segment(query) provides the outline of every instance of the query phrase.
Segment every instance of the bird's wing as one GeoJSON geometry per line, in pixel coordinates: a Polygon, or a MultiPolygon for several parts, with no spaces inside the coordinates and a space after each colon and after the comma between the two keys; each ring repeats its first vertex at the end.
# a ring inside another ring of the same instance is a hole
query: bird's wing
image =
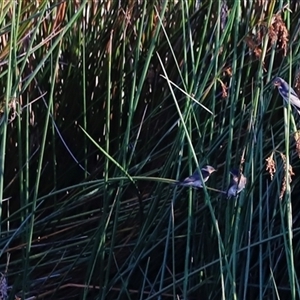
{"type": "Polygon", "coordinates": [[[186,183],[198,181],[200,178],[200,176],[198,172],[196,172],[198,171],[194,172],[192,176],[186,177],[183,181],[183,183],[186,183]]]}
{"type": "Polygon", "coordinates": [[[298,98],[299,98],[299,97],[295,91],[291,86],[290,89],[290,94],[298,98]]]}
{"type": "Polygon", "coordinates": [[[294,89],[290,87],[287,85],[288,86],[283,86],[277,90],[279,90],[279,92],[284,99],[293,105],[293,106],[299,113],[300,106],[299,108],[300,103],[300,100],[297,94],[294,89]],[[299,103],[297,103],[298,101],[299,103]]]}

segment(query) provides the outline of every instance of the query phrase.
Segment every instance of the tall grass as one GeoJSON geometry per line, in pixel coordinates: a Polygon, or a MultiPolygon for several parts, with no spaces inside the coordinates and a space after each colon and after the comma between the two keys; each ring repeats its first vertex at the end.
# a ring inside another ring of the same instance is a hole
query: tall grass
{"type": "Polygon", "coordinates": [[[2,299],[168,299],[298,299],[300,295],[298,276],[299,234],[298,194],[299,190],[299,117],[290,106],[285,106],[271,80],[279,75],[299,90],[299,52],[298,31],[299,5],[293,3],[292,12],[272,2],[218,1],[139,2],[53,1],[3,1],[0,6],[1,38],[0,82],[2,88],[0,124],[1,135],[0,154],[1,236],[0,287],[2,299]],[[173,183],[209,163],[217,169],[201,190],[179,187],[173,183]],[[228,199],[217,190],[226,191],[230,181],[229,169],[240,168],[248,180],[245,190],[236,198],[228,199]]]}

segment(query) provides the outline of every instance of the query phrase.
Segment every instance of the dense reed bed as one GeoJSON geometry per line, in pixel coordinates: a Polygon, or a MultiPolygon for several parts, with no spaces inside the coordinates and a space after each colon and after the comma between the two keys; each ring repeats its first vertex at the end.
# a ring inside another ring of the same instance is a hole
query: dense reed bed
{"type": "Polygon", "coordinates": [[[1,96],[0,133],[1,258],[0,299],[299,299],[299,244],[300,141],[299,137],[300,117],[291,106],[286,106],[272,83],[273,77],[280,76],[300,92],[299,57],[299,5],[293,0],[291,6],[280,7],[272,1],[1,1],[0,70],[1,96]],[[208,163],[217,169],[203,188],[198,190],[174,185],[175,180],[180,180],[208,163]],[[241,170],[247,178],[247,186],[238,196],[230,199],[216,190],[226,191],[230,181],[229,170],[234,167],[241,170]]]}

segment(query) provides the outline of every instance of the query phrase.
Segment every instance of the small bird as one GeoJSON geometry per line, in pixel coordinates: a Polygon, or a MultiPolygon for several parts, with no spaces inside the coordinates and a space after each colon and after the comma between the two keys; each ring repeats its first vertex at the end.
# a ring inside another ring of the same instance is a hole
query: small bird
{"type": "Polygon", "coordinates": [[[277,87],[279,92],[283,99],[288,103],[290,103],[297,111],[299,115],[300,113],[300,100],[298,96],[292,87],[290,87],[288,83],[286,81],[279,77],[276,77],[273,82],[275,87],[276,85],[277,87]]]}
{"type": "Polygon", "coordinates": [[[186,178],[182,181],[180,181],[176,183],[177,185],[186,186],[191,186],[197,188],[201,188],[203,187],[203,183],[206,182],[211,174],[216,171],[216,169],[209,165],[207,165],[202,168],[201,169],[202,179],[203,177],[203,181],[202,180],[198,171],[198,169],[190,176],[186,178]]]}
{"type": "Polygon", "coordinates": [[[236,197],[245,187],[247,182],[247,178],[240,172],[236,169],[233,169],[229,171],[232,176],[231,182],[227,192],[227,196],[228,198],[232,197],[236,197]]]}

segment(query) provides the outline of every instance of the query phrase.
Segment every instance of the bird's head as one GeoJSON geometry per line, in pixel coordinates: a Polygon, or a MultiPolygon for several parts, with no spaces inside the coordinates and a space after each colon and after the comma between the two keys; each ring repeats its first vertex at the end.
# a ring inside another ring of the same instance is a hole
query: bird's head
{"type": "Polygon", "coordinates": [[[295,106],[296,106],[297,111],[299,108],[299,97],[295,91],[289,85],[286,81],[279,77],[276,77],[273,81],[274,86],[277,86],[280,94],[284,99],[285,101],[289,102],[289,101],[295,106]]]}
{"type": "Polygon", "coordinates": [[[217,170],[213,167],[209,165],[205,165],[207,166],[204,166],[201,170],[209,173],[210,174],[216,171],[217,170]]]}
{"type": "Polygon", "coordinates": [[[276,77],[273,81],[274,86],[280,87],[284,87],[286,83],[282,78],[278,77],[276,77]]]}

